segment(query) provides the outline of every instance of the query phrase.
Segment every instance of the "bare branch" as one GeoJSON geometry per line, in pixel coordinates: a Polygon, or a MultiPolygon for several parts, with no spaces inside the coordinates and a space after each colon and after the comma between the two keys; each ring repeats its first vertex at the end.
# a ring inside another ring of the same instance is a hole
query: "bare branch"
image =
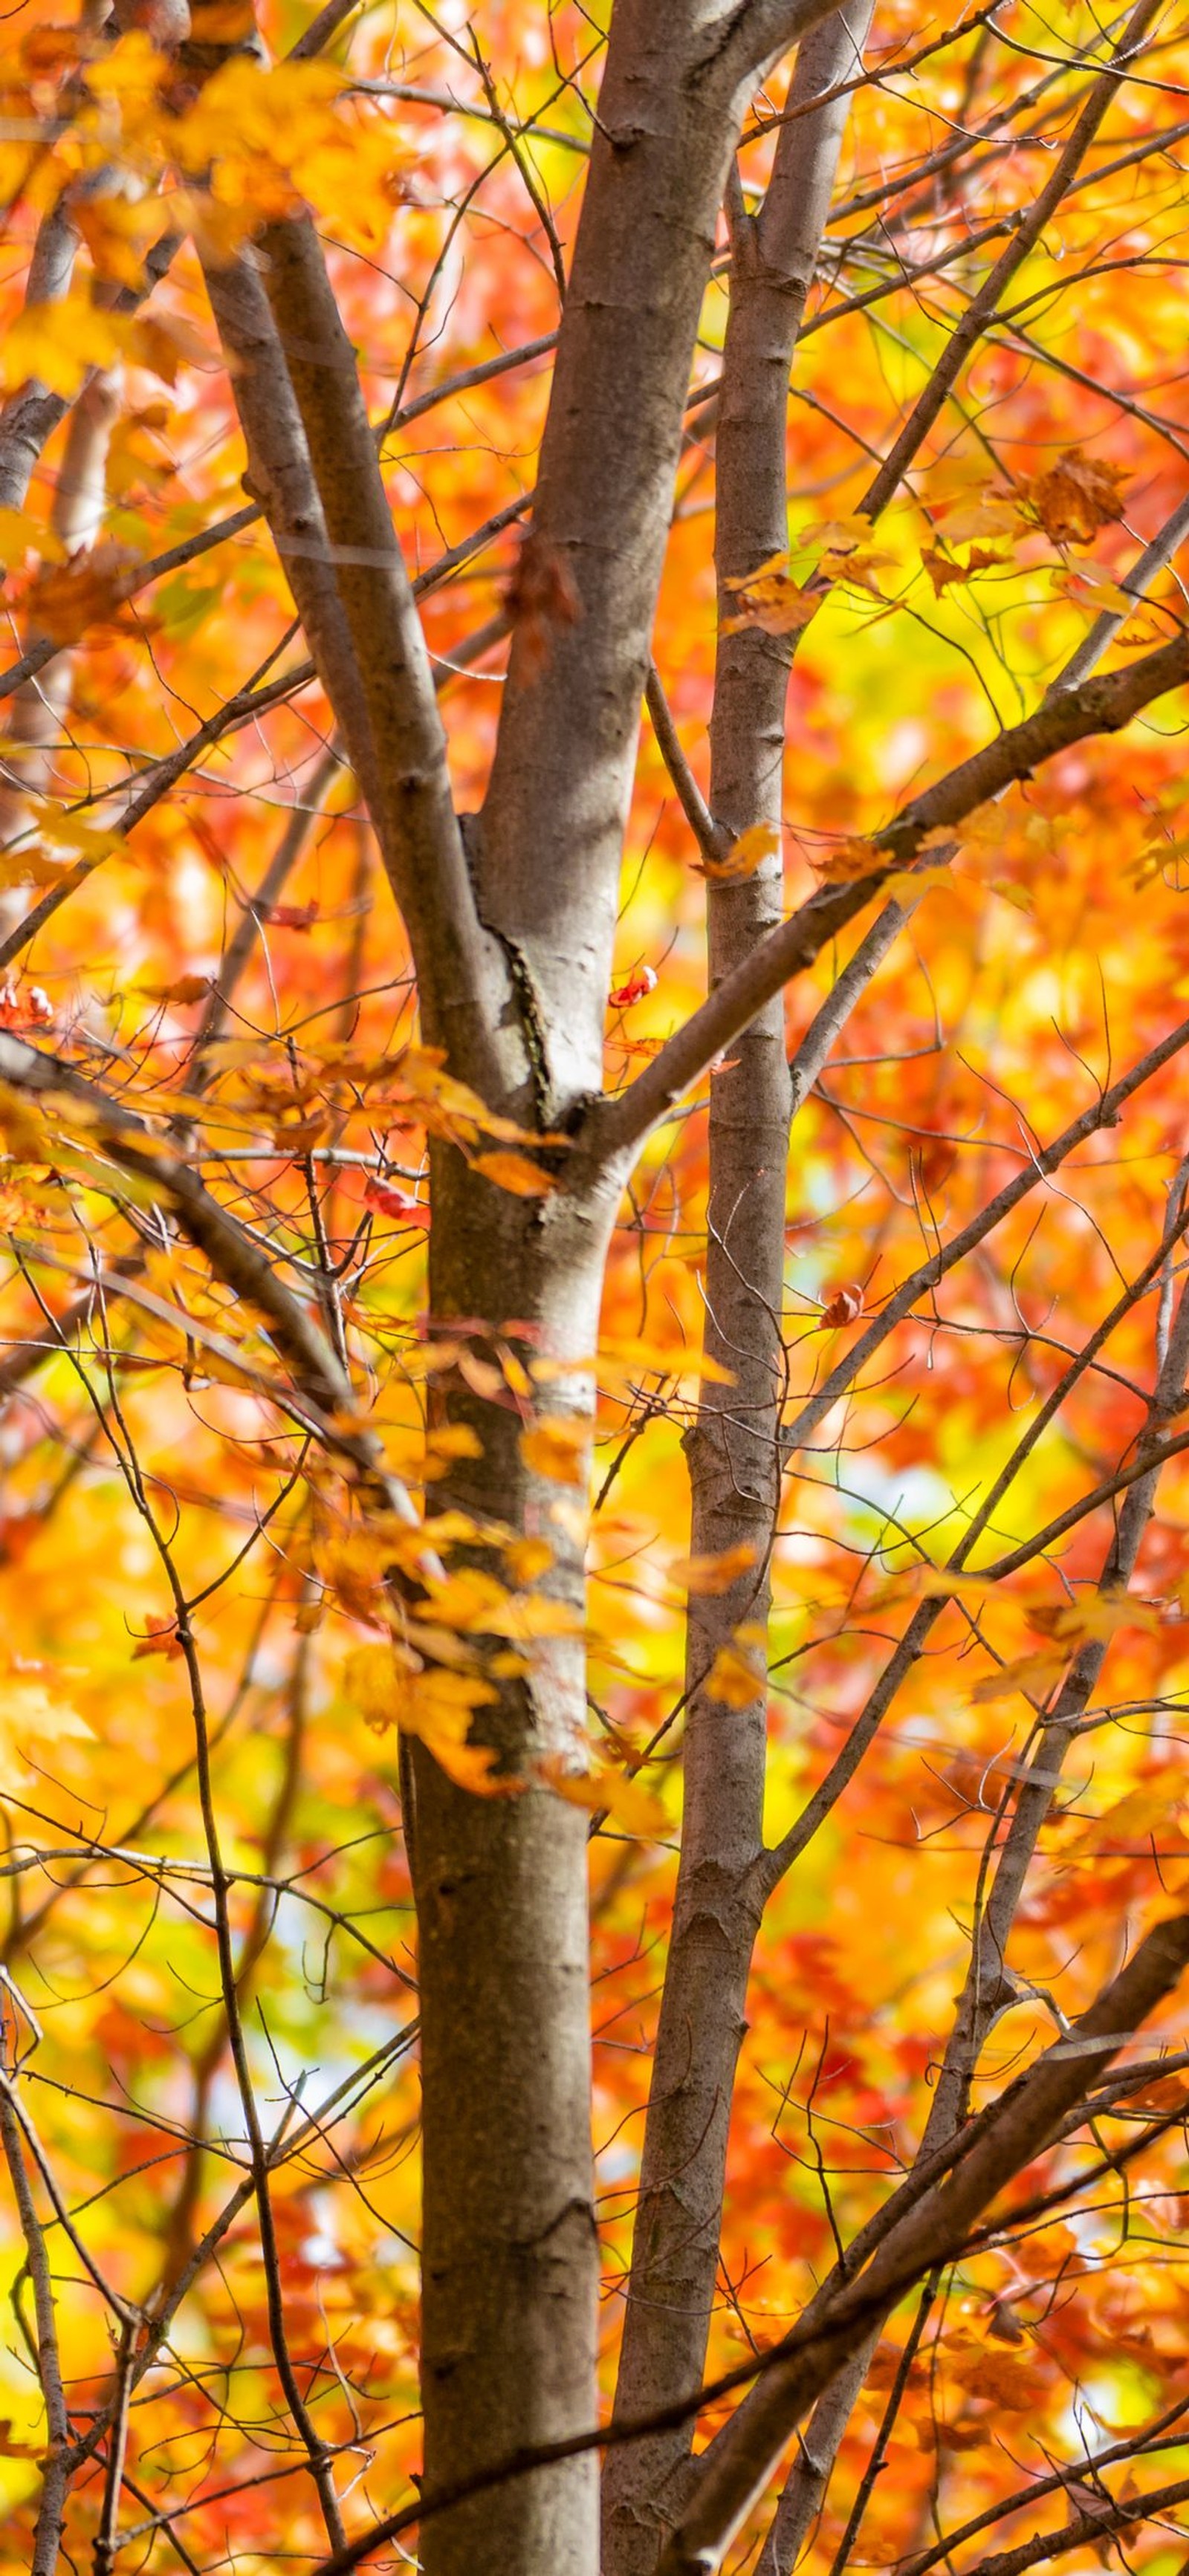
{"type": "Polygon", "coordinates": [[[1110,65],[1094,84],[1071,135],[1047,183],[1015,231],[1013,239],[966,310],[920,398],[858,508],[873,520],[882,512],[939,415],[967,359],[994,314],[1009,284],[1037,243],[1070,186],[1103,119],[1118,94],[1119,84],[1165,0],[1137,0],[1110,65]]]}
{"type": "Polygon", "coordinates": [[[324,1415],[351,1404],[351,1390],[328,1343],[301,1300],[286,1288],[273,1263],[197,1178],[185,1156],[163,1139],[155,1137],[143,1120],[116,1104],[64,1062],[7,1033],[0,1033],[0,1078],[28,1096],[61,1100],[81,1109],[106,1149],[122,1167],[150,1180],[175,1209],[184,1230],[228,1287],[259,1310],[280,1355],[292,1369],[297,1390],[324,1415]]]}
{"type": "MultiPolygon", "coordinates": [[[[497,1077],[491,1052],[498,1007],[507,995],[506,960],[479,921],[451,791],[428,654],[379,470],[353,355],[311,222],[304,219],[268,226],[259,244],[268,298],[300,419],[324,522],[369,737],[363,781],[384,860],[410,934],[427,1034],[487,1085],[497,1077]]],[[[349,741],[352,728],[334,690],[331,698],[349,741]]]]}
{"type": "Polygon", "coordinates": [[[872,849],[893,852],[887,864],[844,886],[822,888],[770,936],[711,996],[622,1094],[599,1103],[588,1121],[589,1146],[597,1160],[631,1157],[655,1125],[786,981],[803,972],[899,868],[910,866],[930,833],[955,828],[980,806],[1075,742],[1121,729],[1148,706],[1189,679],[1189,635],[1181,635],[1126,667],[1060,694],[940,779],[871,840],[872,849]]]}
{"type": "Polygon", "coordinates": [[[731,833],[716,824],[682,748],[672,713],[656,665],[650,662],[645,691],[645,700],[662,757],[672,785],[705,859],[720,861],[731,844],[731,833]]]}

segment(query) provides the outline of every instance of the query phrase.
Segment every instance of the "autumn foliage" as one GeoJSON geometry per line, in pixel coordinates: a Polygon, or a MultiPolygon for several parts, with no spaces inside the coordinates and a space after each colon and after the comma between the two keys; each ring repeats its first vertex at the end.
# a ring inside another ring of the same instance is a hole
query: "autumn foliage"
{"type": "MultiPolygon", "coordinates": [[[[635,8],[26,1],[3,21],[5,739],[0,747],[0,2568],[146,2576],[417,2561],[424,2403],[416,1782],[443,1779],[489,1839],[529,1809],[588,1850],[598,2422],[550,2412],[553,2350],[527,2341],[504,2447],[608,2429],[626,2317],[697,2311],[692,2366],[674,2350],[631,2360],[650,2451],[613,2444],[606,2576],[638,2576],[814,2294],[986,2120],[1189,1899],[1189,380],[1184,365],[1188,28],[1171,6],[878,1],[830,93],[840,123],[826,229],[811,258],[787,413],[780,548],[724,571],[730,305],[756,241],[791,109],[792,43],[769,48],[751,88],[690,352],[659,589],[627,682],[627,794],[590,797],[590,837],[620,833],[613,955],[476,918],[507,979],[527,1071],[502,1086],[423,1006],[426,858],[393,864],[422,759],[340,686],[378,555],[370,536],[303,534],[251,426],[246,327],[219,281],[247,279],[266,316],[286,240],[321,244],[482,892],[480,826],[509,697],[574,691],[602,648],[591,562],[628,593],[639,525],[565,547],[533,526],[538,465],[590,171],[609,27],[635,8]],[[755,997],[793,1114],[787,1157],[751,1087],[751,1006],[686,1060],[680,1043],[711,986],[803,920],[806,941],[755,997]],[[599,1326],[561,1339],[532,1248],[553,1240],[600,1153],[611,1205],[599,1326]],[[740,805],[727,775],[724,671],[780,673],[774,811],[740,805]],[[709,1816],[716,1773],[758,1727],[763,1832],[744,1851],[709,1816]],[[646,2124],[704,2074],[690,2146],[637,2225],[646,2124]],[[685,2020],[688,1943],[731,1947],[744,2009],[685,2020]],[[605,1093],[554,1071],[602,973],[605,1093]],[[554,1691],[566,1720],[512,1757],[504,1711],[554,1691]],[[886,467],[933,383],[942,392],[885,489],[886,467]],[[698,1882],[674,1910],[678,1850],[699,1834],[698,1882]],[[694,1821],[682,1786],[687,1727],[702,1730],[694,1821]],[[499,1245],[526,1246],[521,1303],[499,1245]]],[[[699,2563],[1004,2575],[1049,2558],[1166,2574],[1184,2558],[1189,2507],[1189,2034],[1173,1970],[949,2242],[939,2227],[798,2404],[759,2483],[699,2563]]],[[[544,2576],[546,2547],[492,2541],[498,2576],[544,2576]]],[[[525,2215],[474,2211],[482,2246],[537,2238],[525,2215]]]]}

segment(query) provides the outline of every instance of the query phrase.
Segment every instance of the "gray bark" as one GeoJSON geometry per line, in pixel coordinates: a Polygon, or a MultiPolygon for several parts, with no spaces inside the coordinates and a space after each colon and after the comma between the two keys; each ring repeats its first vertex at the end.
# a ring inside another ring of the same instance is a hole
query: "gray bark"
{"type": "MultiPolygon", "coordinates": [[[[595,2420],[597,2248],[590,2156],[586,1815],[541,1786],[501,1799],[454,1786],[431,1756],[413,1747],[409,1833],[419,1930],[424,2159],[422,2374],[427,2484],[443,2486],[521,2447],[581,2431],[595,2420]]],[[[525,1322],[557,1358],[581,1359],[593,1349],[613,1191],[592,1209],[551,1202],[529,1208],[469,1173],[456,1154],[435,1157],[430,1301],[436,1318],[473,1313],[478,1279],[490,1323],[525,1322]]],[[[427,2576],[472,2576],[479,2566],[585,2576],[597,2565],[597,2470],[591,2455],[503,2486],[427,2524],[422,2545],[427,2576]]],[[[471,1738],[496,1746],[502,1772],[524,1781],[544,1758],[579,1766],[584,1720],[582,1633],[535,1651],[530,1678],[507,1685],[498,1707],[479,1710],[471,1738]]],[[[437,1491],[476,1518],[523,1526],[556,1495],[524,1468],[518,1412],[483,1404],[460,1385],[448,1398],[451,1419],[469,1421],[483,1448],[437,1491]]],[[[582,1614],[582,1556],[557,1535],[558,1559],[545,1584],[582,1614]]],[[[567,1400],[586,1419],[594,1389],[581,1373],[566,1378],[567,1400]]]]}

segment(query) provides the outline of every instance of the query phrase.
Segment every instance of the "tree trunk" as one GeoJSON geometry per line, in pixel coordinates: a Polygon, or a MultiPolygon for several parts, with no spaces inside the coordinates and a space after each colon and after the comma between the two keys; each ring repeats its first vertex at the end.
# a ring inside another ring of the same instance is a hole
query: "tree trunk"
{"type": "MultiPolygon", "coordinates": [[[[429,1754],[413,1747],[411,1842],[420,1939],[424,2118],[423,2361],[427,2481],[444,2483],[529,2444],[585,2429],[594,2422],[598,2262],[591,2161],[586,1812],[539,1784],[487,1797],[455,1785],[429,1754]]],[[[435,1158],[431,1307],[438,1328],[471,1315],[481,1287],[485,1355],[502,1322],[526,1364],[537,1354],[581,1363],[594,1351],[611,1198],[591,1217],[566,1198],[527,1203],[491,1186],[447,1150],[435,1158]]],[[[471,1738],[497,1746],[501,1779],[528,1783],[542,1759],[577,1769],[585,1762],[582,1550],[551,1516],[559,1497],[577,1492],[530,1473],[521,1457],[522,1407],[481,1401],[458,1379],[442,1399],[450,1420],[474,1431],[483,1454],[460,1463],[434,1499],[552,1543],[556,1560],[540,1586],[574,1608],[577,1634],[532,1647],[530,1675],[504,1684],[498,1705],[478,1711],[471,1738]]],[[[479,2567],[587,2576],[597,2567],[597,2464],[590,2455],[507,2485],[426,2525],[423,2548],[428,2576],[472,2576],[479,2567]]],[[[544,1389],[544,1410],[591,1417],[593,1376],[580,1367],[544,1389]]]]}

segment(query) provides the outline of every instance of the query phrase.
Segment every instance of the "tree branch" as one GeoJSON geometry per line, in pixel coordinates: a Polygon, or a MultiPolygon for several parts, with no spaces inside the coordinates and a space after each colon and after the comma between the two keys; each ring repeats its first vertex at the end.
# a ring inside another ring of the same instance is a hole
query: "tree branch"
{"type": "MultiPolygon", "coordinates": [[[[508,992],[507,961],[479,919],[452,795],[429,658],[383,485],[355,363],[312,224],[305,218],[267,227],[259,244],[267,293],[321,508],[369,738],[364,786],[383,858],[407,926],[417,968],[423,1023],[432,1042],[445,1044],[453,1062],[487,1088],[498,1079],[494,1031],[508,992]]],[[[349,741],[351,729],[333,691],[332,702],[349,741]]]]}
{"type": "Polygon", "coordinates": [[[258,1310],[279,1355],[292,1370],[296,1389],[323,1416],[352,1405],[352,1389],[326,1339],[299,1298],[286,1289],[271,1259],[207,1190],[183,1154],[61,1060],[6,1032],[0,1032],[0,1080],[23,1094],[75,1106],[83,1111],[86,1128],[122,1168],[150,1181],[175,1210],[182,1228],[227,1287],[258,1310]]]}
{"type": "Polygon", "coordinates": [[[66,2404],[59,2351],[52,2280],[44,2235],[25,2164],[23,2139],[12,2097],[10,2077],[0,2073],[0,2139],[8,2168],[25,2248],[25,2258],[33,2288],[37,2337],[36,2366],[46,2409],[48,2442],[30,2576],[53,2576],[59,2565],[63,2520],[71,2470],[69,2417],[66,2404]]]}
{"type": "Polygon", "coordinates": [[[708,49],[695,65],[699,78],[711,72],[724,82],[758,84],[778,60],[826,18],[835,14],[836,0],[776,0],[742,0],[711,30],[708,49]]]}
{"type": "Polygon", "coordinates": [[[1006,288],[1030,254],[1068,190],[1103,119],[1116,97],[1128,63],[1133,60],[1151,23],[1163,7],[1165,0],[1137,0],[1108,68],[1097,79],[1051,175],[953,333],[944,354],[880,470],[858,506],[861,513],[875,520],[890,500],[926,435],[939,415],[967,359],[999,304],[1006,288]]]}
{"type": "Polygon", "coordinates": [[[910,804],[901,816],[870,838],[872,851],[888,850],[889,860],[854,882],[817,891],[728,977],[623,1093],[599,1102],[587,1121],[588,1149],[596,1163],[630,1157],[686,1090],[697,1081],[778,989],[811,966],[826,945],[871,901],[892,874],[912,865],[929,833],[955,828],[980,806],[1075,742],[1120,729],[1160,697],[1189,681],[1189,634],[1183,634],[1126,667],[1059,694],[955,768],[910,804]]]}
{"type": "Polygon", "coordinates": [[[766,2484],[790,2434],[856,2347],[911,2284],[956,2255],[969,2229],[1010,2180],[1051,2143],[1066,2116],[1154,2008],[1173,1991],[1189,1961],[1189,1914],[1158,1923],[1083,2017],[1004,2093],[979,2137],[950,2174],[896,2224],[859,2276],[812,2302],[771,2368],[725,2430],[658,2564],[657,2576],[709,2576],[766,2484]]]}

